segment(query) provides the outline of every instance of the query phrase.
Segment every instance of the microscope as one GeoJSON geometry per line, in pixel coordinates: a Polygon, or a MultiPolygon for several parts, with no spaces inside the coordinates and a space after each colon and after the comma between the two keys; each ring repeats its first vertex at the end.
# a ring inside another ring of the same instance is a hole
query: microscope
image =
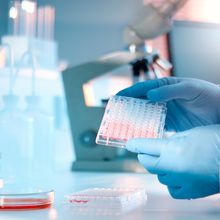
{"type": "Polygon", "coordinates": [[[105,105],[101,106],[87,106],[83,89],[83,85],[92,79],[105,74],[116,70],[126,65],[130,65],[133,73],[133,83],[140,81],[140,76],[144,75],[144,80],[155,78],[159,78],[158,73],[155,68],[156,65],[163,69],[169,69],[172,67],[169,62],[165,62],[160,58],[158,53],[153,52],[149,53],[145,51],[135,49],[145,44],[145,39],[151,39],[164,33],[168,32],[171,26],[171,18],[176,11],[187,1],[185,0],[167,0],[160,7],[156,7],[151,4],[146,5],[136,18],[127,26],[124,32],[125,41],[134,49],[127,51],[119,51],[103,56],[96,60],[66,69],[62,73],[69,117],[72,136],[76,159],[72,165],[72,170],[89,171],[104,171],[145,172],[144,168],[137,162],[136,155],[130,153],[123,149],[100,146],[95,143],[95,139],[104,113],[105,105]]]}

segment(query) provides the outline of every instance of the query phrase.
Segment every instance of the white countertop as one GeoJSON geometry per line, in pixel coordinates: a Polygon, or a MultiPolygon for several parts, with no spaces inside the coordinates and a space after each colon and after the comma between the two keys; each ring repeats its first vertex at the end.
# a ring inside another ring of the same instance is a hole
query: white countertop
{"type": "Polygon", "coordinates": [[[127,219],[125,220],[134,219],[138,220],[145,219],[150,219],[148,220],[159,219],[163,220],[170,219],[174,220],[177,219],[197,220],[195,219],[220,219],[220,195],[205,198],[197,200],[188,200],[182,201],[173,199],[169,196],[165,186],[159,184],[156,177],[149,174],[116,173],[107,173],[75,172],[66,172],[55,176],[52,184],[55,190],[55,204],[49,209],[30,211],[0,211],[0,220],[17,220],[22,219],[35,220],[64,220],[87,219],[91,220],[96,219],[127,219]],[[147,188],[148,194],[148,202],[143,206],[130,211],[124,210],[117,212],[108,212],[108,214],[102,210],[103,212],[99,210],[93,210],[93,212],[81,212],[72,208],[71,205],[66,203],[65,195],[84,189],[95,187],[143,187],[147,188]]]}

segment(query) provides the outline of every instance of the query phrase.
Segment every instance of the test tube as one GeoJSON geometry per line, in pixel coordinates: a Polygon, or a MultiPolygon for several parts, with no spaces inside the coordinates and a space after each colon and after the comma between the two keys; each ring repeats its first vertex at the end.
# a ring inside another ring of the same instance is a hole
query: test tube
{"type": "Polygon", "coordinates": [[[43,7],[39,7],[38,9],[37,22],[37,37],[39,38],[43,38],[43,12],[44,14],[43,9],[43,7]]]}
{"type": "Polygon", "coordinates": [[[46,35],[45,33],[45,38],[48,40],[53,40],[54,30],[54,25],[55,11],[54,7],[50,6],[46,6],[45,9],[45,18],[46,18],[45,22],[46,22],[45,31],[46,35]]]}
{"type": "Polygon", "coordinates": [[[20,1],[16,0],[12,1],[9,4],[8,22],[8,34],[11,35],[18,35],[19,33],[19,27],[20,11],[20,1]]]}
{"type": "Polygon", "coordinates": [[[37,28],[37,36],[42,39],[49,40],[53,40],[54,38],[54,30],[55,12],[55,8],[52,6],[46,6],[44,7],[39,7],[38,10],[37,23],[38,21],[37,28]]]}
{"type": "Polygon", "coordinates": [[[19,28],[19,34],[21,35],[34,37],[35,36],[36,22],[36,11],[37,5],[35,1],[31,0],[24,0],[21,2],[20,11],[19,28]]]}

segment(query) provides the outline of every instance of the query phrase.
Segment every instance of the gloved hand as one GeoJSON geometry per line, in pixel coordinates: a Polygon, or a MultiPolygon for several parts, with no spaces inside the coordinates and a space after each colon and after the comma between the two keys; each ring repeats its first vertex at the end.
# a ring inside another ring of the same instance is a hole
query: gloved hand
{"type": "Polygon", "coordinates": [[[153,101],[160,102],[167,102],[168,112],[167,110],[166,127],[167,130],[182,131],[190,129],[198,126],[214,124],[220,124],[220,88],[216,85],[202,80],[186,78],[180,78],[171,77],[159,79],[138,83],[133,86],[119,92],[117,95],[127,96],[139,98],[146,98],[153,101]]]}
{"type": "Polygon", "coordinates": [[[127,142],[126,148],[130,151],[138,153],[138,158],[140,162],[150,173],[157,174],[159,181],[163,184],[167,185],[169,191],[172,197],[180,199],[192,199],[206,196],[218,193],[220,192],[219,187],[220,150],[220,125],[212,125],[208,126],[198,127],[187,131],[178,133],[167,139],[133,139],[127,142]]]}

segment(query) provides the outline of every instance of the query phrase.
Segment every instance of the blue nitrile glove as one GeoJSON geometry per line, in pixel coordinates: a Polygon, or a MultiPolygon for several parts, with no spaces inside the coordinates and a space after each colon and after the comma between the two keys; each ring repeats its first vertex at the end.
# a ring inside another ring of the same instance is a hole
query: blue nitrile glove
{"type": "Polygon", "coordinates": [[[139,98],[147,98],[153,101],[160,102],[167,102],[168,111],[166,121],[166,129],[169,130],[182,131],[190,129],[194,127],[205,125],[216,124],[220,124],[220,88],[216,85],[202,80],[187,78],[180,78],[171,77],[159,79],[138,83],[124,90],[120,91],[117,95],[127,96],[139,98]]]}
{"type": "Polygon", "coordinates": [[[167,185],[169,191],[172,197],[180,199],[185,199],[198,198],[214,194],[219,193],[219,179],[220,157],[220,125],[212,125],[208,126],[199,127],[186,131],[178,133],[167,139],[132,139],[128,141],[126,146],[127,150],[138,153],[138,158],[140,162],[150,173],[157,174],[159,181],[163,184],[167,185]]]}

